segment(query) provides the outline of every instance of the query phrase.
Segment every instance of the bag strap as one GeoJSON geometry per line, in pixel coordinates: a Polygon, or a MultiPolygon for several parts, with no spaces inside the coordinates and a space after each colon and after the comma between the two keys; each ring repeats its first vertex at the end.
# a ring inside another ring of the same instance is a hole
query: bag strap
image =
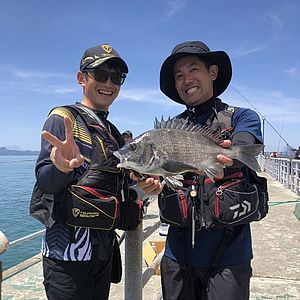
{"type": "Polygon", "coordinates": [[[230,106],[226,104],[225,107],[222,107],[221,110],[217,111],[215,109],[214,117],[211,122],[210,127],[213,131],[220,131],[221,135],[223,139],[229,139],[231,134],[232,129],[233,131],[232,122],[232,117],[236,109],[236,107],[232,106],[230,106]]]}
{"type": "Polygon", "coordinates": [[[232,127],[232,116],[234,113],[236,109],[236,107],[228,105],[227,106],[225,109],[218,112],[215,118],[216,118],[219,123],[220,123],[221,127],[222,130],[228,128],[232,127]]]}
{"type": "Polygon", "coordinates": [[[91,136],[95,131],[98,133],[103,137],[107,138],[107,134],[115,143],[117,143],[120,148],[124,145],[124,141],[122,136],[118,129],[112,123],[107,120],[105,122],[92,110],[86,107],[81,104],[77,104],[73,105],[63,106],[71,111],[75,111],[80,115],[84,122],[91,136]]]}
{"type": "Polygon", "coordinates": [[[94,111],[80,104],[77,104],[73,105],[68,105],[64,106],[64,107],[72,112],[73,109],[73,111],[75,110],[82,118],[88,127],[90,127],[94,125],[99,125],[103,128],[107,130],[108,130],[107,126],[105,126],[104,122],[100,119],[94,111]]]}
{"type": "Polygon", "coordinates": [[[225,250],[227,243],[231,237],[233,232],[233,227],[231,226],[229,226],[225,228],[225,229],[223,237],[221,241],[217,252],[213,259],[213,261],[210,266],[205,276],[204,281],[206,286],[207,292],[209,288],[209,278],[211,275],[214,269],[218,268],[219,266],[221,257],[225,250]]]}
{"type": "Polygon", "coordinates": [[[182,227],[178,228],[178,234],[180,245],[180,253],[181,261],[179,264],[180,268],[185,272],[187,272],[192,280],[196,282],[198,280],[192,271],[192,268],[188,265],[187,265],[186,261],[185,242],[185,228],[180,228],[182,227]]]}

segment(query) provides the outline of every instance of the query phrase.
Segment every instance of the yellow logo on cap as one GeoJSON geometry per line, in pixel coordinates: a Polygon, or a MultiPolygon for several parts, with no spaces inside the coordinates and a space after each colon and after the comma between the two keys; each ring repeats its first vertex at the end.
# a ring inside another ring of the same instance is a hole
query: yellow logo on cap
{"type": "Polygon", "coordinates": [[[101,45],[101,48],[107,53],[111,53],[113,50],[111,46],[107,44],[103,45],[101,45]]]}

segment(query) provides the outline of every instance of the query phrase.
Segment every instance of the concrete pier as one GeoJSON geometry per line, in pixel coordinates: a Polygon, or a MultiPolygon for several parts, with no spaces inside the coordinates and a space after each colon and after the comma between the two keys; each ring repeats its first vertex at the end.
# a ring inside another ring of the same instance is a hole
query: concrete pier
{"type": "MultiPolygon", "coordinates": [[[[252,223],[254,258],[252,263],[253,271],[253,276],[251,280],[251,293],[250,300],[278,300],[283,299],[300,300],[300,222],[296,217],[294,211],[300,198],[267,175],[263,174],[268,180],[270,199],[270,208],[268,216],[262,221],[252,223]]],[[[38,255],[9,270],[5,271],[3,275],[4,279],[2,283],[2,300],[22,300],[42,300],[46,299],[43,288],[42,281],[42,269],[40,256],[38,255]]],[[[143,290],[143,299],[148,300],[156,299],[160,291],[160,275],[154,275],[145,286],[143,290]]],[[[148,214],[143,222],[143,227],[144,233],[158,221],[158,213],[157,202],[155,201],[148,206],[148,214]]],[[[124,287],[124,274],[121,283],[112,285],[110,297],[111,300],[121,300],[125,299],[124,287]]],[[[159,236],[157,225],[154,231],[143,243],[143,248],[149,240],[162,240],[163,238],[159,236]]],[[[125,242],[121,247],[123,262],[125,261],[125,242]]],[[[146,265],[143,260],[142,269],[146,270],[146,265]]]]}

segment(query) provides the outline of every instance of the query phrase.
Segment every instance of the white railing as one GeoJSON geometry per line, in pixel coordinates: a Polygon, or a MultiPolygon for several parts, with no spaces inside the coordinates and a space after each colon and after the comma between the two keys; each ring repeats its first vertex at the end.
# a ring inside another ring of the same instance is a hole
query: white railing
{"type": "Polygon", "coordinates": [[[297,195],[300,195],[300,160],[295,159],[281,158],[268,158],[261,156],[259,158],[259,162],[265,172],[269,174],[273,178],[283,184],[284,187],[289,189],[297,195]]]}

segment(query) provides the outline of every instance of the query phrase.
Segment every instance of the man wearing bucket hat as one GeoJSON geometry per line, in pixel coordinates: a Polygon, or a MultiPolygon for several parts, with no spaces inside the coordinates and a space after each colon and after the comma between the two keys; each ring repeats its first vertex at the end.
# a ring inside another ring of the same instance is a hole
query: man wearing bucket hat
{"type": "MultiPolygon", "coordinates": [[[[48,213],[46,232],[42,245],[44,284],[48,299],[59,300],[108,299],[111,280],[113,244],[115,237],[114,230],[96,230],[86,227],[68,227],[61,216],[66,200],[66,191],[70,185],[89,170],[89,165],[95,155],[90,133],[82,114],[75,109],[71,111],[67,107],[55,107],[50,113],[43,127],[41,150],[36,165],[37,185],[43,193],[54,195],[55,203],[59,200],[54,209],[48,213]],[[54,213],[54,220],[50,218],[54,213]]],[[[117,143],[120,146],[124,145],[124,140],[121,134],[113,124],[107,120],[109,107],[117,97],[128,72],[127,64],[109,44],[102,44],[85,50],[80,63],[80,70],[77,74],[77,81],[83,89],[83,98],[76,105],[93,118],[103,129],[107,136],[105,140],[114,144],[105,145],[102,139],[100,142],[102,151],[106,156],[109,150],[103,148],[107,146],[113,149],[117,143]]],[[[113,180],[122,180],[118,177],[127,175],[115,172],[115,176],[104,168],[100,180],[100,188],[115,189],[117,185],[113,180]]],[[[109,155],[105,162],[107,168],[116,168],[109,155]]],[[[118,187],[116,194],[120,194],[120,184],[118,187]]]]}
{"type": "MultiPolygon", "coordinates": [[[[163,298],[167,300],[174,299],[187,299],[244,300],[249,299],[249,285],[251,274],[252,249],[250,228],[249,224],[232,227],[230,229],[222,228],[208,230],[205,224],[207,216],[202,216],[200,221],[188,222],[186,226],[182,228],[171,225],[167,236],[165,252],[161,264],[163,298]],[[191,224],[197,225],[195,231],[191,224]]],[[[221,130],[221,123],[218,119],[218,112],[232,109],[218,98],[227,88],[231,80],[232,70],[230,58],[224,51],[211,51],[202,41],[187,41],[176,46],[169,57],[163,62],[160,73],[160,90],[172,100],[185,106],[185,111],[176,117],[187,119],[197,124],[207,126],[214,130],[221,130]]],[[[262,143],[262,137],[260,129],[260,120],[257,114],[252,110],[243,108],[233,108],[233,113],[231,119],[233,129],[229,134],[227,130],[223,146],[228,148],[231,144],[247,144],[262,143]]],[[[222,180],[235,174],[247,174],[247,168],[241,163],[219,154],[215,159],[224,164],[224,174],[220,174],[222,180]]],[[[187,173],[184,177],[184,188],[189,191],[192,184],[198,193],[196,200],[201,205],[201,192],[210,188],[205,186],[206,176],[197,174],[187,173]]],[[[179,199],[177,194],[165,185],[158,199],[167,207],[168,203],[174,204],[179,199]]],[[[146,183],[140,183],[145,189],[146,183]]]]}

